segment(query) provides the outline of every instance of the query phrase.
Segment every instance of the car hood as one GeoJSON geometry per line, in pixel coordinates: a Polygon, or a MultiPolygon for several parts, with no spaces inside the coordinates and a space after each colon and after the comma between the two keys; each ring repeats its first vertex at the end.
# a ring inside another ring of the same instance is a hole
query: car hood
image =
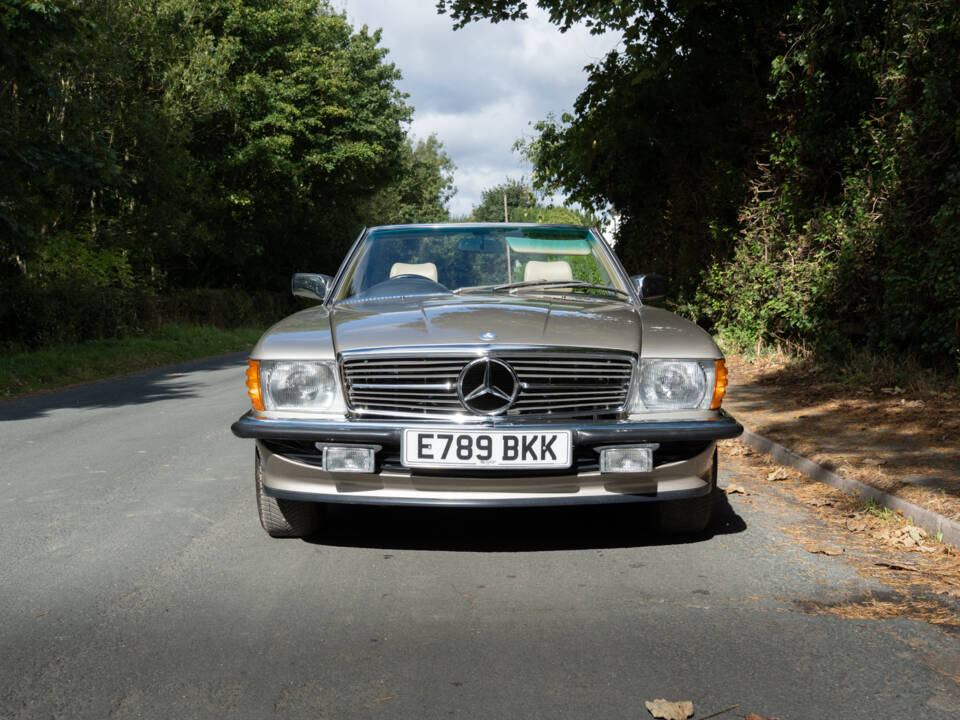
{"type": "Polygon", "coordinates": [[[508,344],[572,347],[640,352],[641,343],[645,357],[709,358],[723,357],[710,336],[696,325],[665,310],[594,298],[543,298],[445,296],[415,300],[345,303],[334,307],[316,306],[291,315],[269,329],[251,353],[253,359],[336,359],[336,352],[377,348],[409,348],[421,346],[508,344]],[[497,334],[491,341],[480,336],[488,331],[497,334]]]}
{"type": "Polygon", "coordinates": [[[377,347],[408,347],[424,345],[440,346],[490,344],[561,346],[640,351],[640,321],[635,308],[625,302],[597,299],[492,297],[488,298],[446,296],[402,303],[372,302],[339,305],[331,315],[331,327],[336,347],[341,352],[377,347]]]}
{"type": "Polygon", "coordinates": [[[299,312],[281,321],[266,332],[250,356],[256,359],[334,359],[336,353],[374,348],[407,348],[421,346],[484,345],[541,345],[622,350],[640,353],[641,326],[638,308],[623,302],[592,298],[585,299],[445,296],[419,299],[388,300],[356,303],[342,303],[330,309],[319,306],[299,312]],[[495,333],[495,338],[480,337],[486,333],[495,333]]]}

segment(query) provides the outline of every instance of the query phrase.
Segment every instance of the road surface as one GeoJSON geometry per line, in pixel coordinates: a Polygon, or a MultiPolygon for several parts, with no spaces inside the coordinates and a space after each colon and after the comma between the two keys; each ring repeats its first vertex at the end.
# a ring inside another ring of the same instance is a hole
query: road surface
{"type": "MultiPolygon", "coordinates": [[[[960,718],[960,644],[956,635],[917,620],[852,620],[804,612],[804,602],[850,602],[885,588],[859,576],[847,560],[809,554],[785,538],[784,527],[814,524],[804,507],[779,501],[776,510],[760,496],[724,503],[708,533],[692,542],[675,542],[649,533],[650,513],[638,508],[475,510],[342,508],[322,535],[310,540],[270,540],[257,523],[252,476],[253,443],[233,438],[228,427],[245,409],[244,358],[231,356],[0,404],[0,714],[2,718],[551,718],[646,718],[645,699],[693,700],[697,717],[738,704],[724,719],[750,713],[783,719],[960,718]]],[[[722,485],[745,471],[734,457],[723,460],[722,485]]]]}

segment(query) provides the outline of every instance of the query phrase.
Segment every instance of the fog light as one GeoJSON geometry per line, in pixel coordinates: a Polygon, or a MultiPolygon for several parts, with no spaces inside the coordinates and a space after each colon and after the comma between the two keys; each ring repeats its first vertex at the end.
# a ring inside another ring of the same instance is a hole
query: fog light
{"type": "Polygon", "coordinates": [[[598,448],[600,455],[600,473],[645,473],[653,471],[653,451],[658,448],[659,444],[648,444],[644,445],[620,446],[613,447],[598,448]]]}
{"type": "Polygon", "coordinates": [[[375,449],[367,447],[333,446],[324,446],[323,450],[322,465],[324,471],[331,472],[369,473],[373,473],[375,466],[375,449]]]}

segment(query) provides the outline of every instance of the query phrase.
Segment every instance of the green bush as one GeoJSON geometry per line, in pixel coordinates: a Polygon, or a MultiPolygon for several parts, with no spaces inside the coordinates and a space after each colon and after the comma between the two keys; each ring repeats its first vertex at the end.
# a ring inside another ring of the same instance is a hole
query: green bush
{"type": "Polygon", "coordinates": [[[88,340],[136,336],[154,332],[161,324],[169,322],[231,328],[269,325],[297,308],[293,297],[286,293],[232,289],[202,289],[174,290],[162,295],[143,288],[100,288],[71,285],[48,287],[39,287],[26,282],[8,284],[0,290],[0,336],[7,347],[33,348],[71,344],[88,340]]]}
{"type": "Polygon", "coordinates": [[[702,284],[690,313],[711,323],[735,346],[784,345],[809,350],[825,358],[839,359],[861,349],[896,357],[913,354],[926,366],[956,371],[960,362],[960,64],[955,61],[960,42],[960,6],[905,0],[887,3],[798,0],[783,29],[784,54],[773,61],[771,74],[776,83],[770,108],[777,118],[769,162],[754,181],[755,194],[740,208],[740,232],[732,255],[715,263],[702,284]]]}

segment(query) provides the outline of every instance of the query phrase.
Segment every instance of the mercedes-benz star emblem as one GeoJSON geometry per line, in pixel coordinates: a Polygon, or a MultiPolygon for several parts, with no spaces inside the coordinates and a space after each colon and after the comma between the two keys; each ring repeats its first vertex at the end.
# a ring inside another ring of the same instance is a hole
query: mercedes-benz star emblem
{"type": "Polygon", "coordinates": [[[482,357],[471,362],[464,367],[460,374],[458,382],[458,394],[461,402],[465,408],[475,413],[487,415],[495,415],[504,413],[511,407],[519,391],[519,382],[513,369],[506,363],[494,358],[482,357]]]}

